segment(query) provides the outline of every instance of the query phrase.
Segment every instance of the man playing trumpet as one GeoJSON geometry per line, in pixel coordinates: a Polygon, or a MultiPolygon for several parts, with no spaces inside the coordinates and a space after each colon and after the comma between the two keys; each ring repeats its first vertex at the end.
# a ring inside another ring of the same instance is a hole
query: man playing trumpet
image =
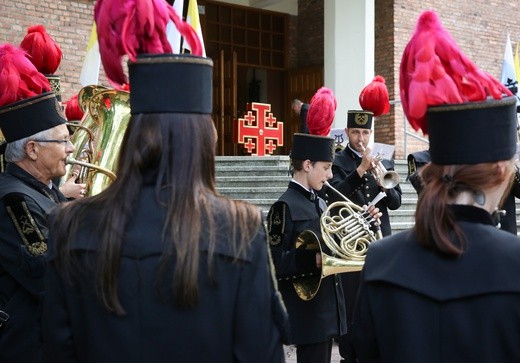
{"type": "MultiPolygon", "coordinates": [[[[394,161],[385,159],[379,160],[371,155],[368,145],[372,134],[372,126],[374,117],[389,111],[389,103],[386,107],[382,107],[383,101],[373,107],[366,107],[362,98],[363,92],[378,87],[387,92],[382,77],[377,76],[372,83],[364,89],[360,97],[360,103],[364,109],[369,108],[374,111],[360,110],[354,110],[348,111],[347,126],[345,130],[348,140],[347,146],[336,154],[332,167],[333,177],[328,183],[358,206],[369,205],[382,190],[387,195],[375,204],[382,214],[381,221],[381,231],[383,236],[391,235],[391,228],[388,210],[397,210],[401,205],[402,192],[398,183],[394,188],[385,189],[376,179],[377,172],[373,170],[381,162],[387,171],[394,171],[394,161]]],[[[357,290],[359,286],[359,272],[344,274],[342,280],[346,303],[347,318],[348,322],[352,315],[352,311],[357,290]]],[[[339,339],[340,353],[345,362],[357,362],[346,335],[339,339]]],[[[340,200],[336,193],[325,189],[327,203],[331,203],[340,200]]],[[[388,103],[388,95],[385,102],[388,103]]]]}
{"type": "MultiPolygon", "coordinates": [[[[391,235],[391,229],[388,210],[397,210],[401,205],[402,192],[399,184],[390,189],[383,188],[376,178],[376,173],[372,173],[373,169],[377,167],[377,163],[382,163],[387,171],[394,171],[394,161],[386,159],[379,160],[371,155],[368,145],[372,131],[373,112],[368,111],[349,111],[346,131],[349,141],[346,147],[336,155],[332,168],[333,176],[329,183],[358,206],[367,205],[382,191],[386,192],[386,197],[379,201],[376,205],[383,214],[381,218],[381,228],[383,236],[391,235]]],[[[329,202],[339,200],[335,193],[327,192],[329,202]]]]}

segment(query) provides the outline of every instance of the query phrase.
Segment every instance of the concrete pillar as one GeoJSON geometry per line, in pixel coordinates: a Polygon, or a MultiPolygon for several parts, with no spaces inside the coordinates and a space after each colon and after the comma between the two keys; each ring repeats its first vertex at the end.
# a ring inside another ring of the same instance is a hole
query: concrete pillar
{"type": "Polygon", "coordinates": [[[324,85],[332,89],[338,101],[338,105],[333,128],[342,128],[346,126],[346,117],[348,109],[360,109],[358,100],[359,94],[365,85],[369,83],[374,77],[374,35],[375,9],[374,0],[324,0],[324,85]]]}

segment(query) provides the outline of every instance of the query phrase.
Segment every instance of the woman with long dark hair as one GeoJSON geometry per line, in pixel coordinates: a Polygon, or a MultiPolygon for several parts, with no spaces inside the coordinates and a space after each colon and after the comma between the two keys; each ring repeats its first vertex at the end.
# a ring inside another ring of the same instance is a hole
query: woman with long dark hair
{"type": "Polygon", "coordinates": [[[210,116],[212,109],[212,63],[210,59],[189,55],[158,54],[138,56],[129,61],[131,119],[124,137],[117,168],[117,178],[103,193],[70,203],[52,215],[51,253],[43,320],[43,336],[48,362],[283,362],[282,332],[285,322],[285,311],[272,277],[267,239],[259,209],[244,202],[231,200],[217,194],[215,183],[215,165],[216,133],[210,116]]]}
{"type": "Polygon", "coordinates": [[[422,189],[418,200],[413,229],[386,238],[371,245],[368,251],[354,314],[352,329],[359,362],[520,362],[520,279],[520,241],[517,236],[498,228],[498,211],[510,189],[515,169],[516,139],[516,100],[504,86],[479,69],[459,51],[450,35],[442,27],[435,13],[429,11],[421,14],[415,35],[406,48],[401,65],[401,95],[406,116],[411,123],[429,135],[431,162],[421,169],[422,189]]]}

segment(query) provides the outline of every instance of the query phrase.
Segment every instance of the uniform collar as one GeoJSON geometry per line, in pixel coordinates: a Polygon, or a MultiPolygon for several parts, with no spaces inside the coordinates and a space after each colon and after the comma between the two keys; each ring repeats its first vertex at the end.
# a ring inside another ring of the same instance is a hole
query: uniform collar
{"type": "Polygon", "coordinates": [[[7,163],[5,172],[15,177],[31,187],[36,190],[40,192],[49,198],[57,203],[62,202],[67,200],[55,185],[51,181],[51,187],[41,182],[25,170],[17,165],[13,163],[7,163]]]}
{"type": "Polygon", "coordinates": [[[293,178],[289,184],[289,188],[293,189],[305,196],[305,198],[311,201],[315,201],[318,197],[317,195],[311,187],[310,191],[295,180],[293,178]]]}
{"type": "Polygon", "coordinates": [[[476,223],[485,224],[496,226],[496,222],[491,215],[485,210],[481,208],[473,206],[456,204],[451,204],[453,205],[449,205],[449,210],[452,211],[455,217],[459,221],[464,221],[476,223]]]}
{"type": "Polygon", "coordinates": [[[350,145],[350,143],[346,145],[348,149],[351,153],[353,157],[356,156],[360,158],[364,157],[363,156],[363,154],[358,152],[359,151],[354,150],[350,145]]]}
{"type": "Polygon", "coordinates": [[[41,182],[25,170],[17,165],[13,163],[7,163],[6,168],[6,172],[12,175],[26,183],[38,189],[42,189],[44,188],[49,189],[48,185],[41,182]]]}

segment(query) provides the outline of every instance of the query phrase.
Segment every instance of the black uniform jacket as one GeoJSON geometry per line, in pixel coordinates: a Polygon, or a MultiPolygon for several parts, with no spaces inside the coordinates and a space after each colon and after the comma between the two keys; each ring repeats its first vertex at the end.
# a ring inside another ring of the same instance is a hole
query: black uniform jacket
{"type": "MultiPolygon", "coordinates": [[[[64,363],[71,362],[111,363],[116,362],[177,362],[181,363],[190,362],[284,362],[280,329],[275,318],[280,300],[277,295],[269,262],[268,243],[263,224],[259,226],[245,258],[234,262],[236,254],[227,242],[232,230],[231,223],[223,217],[218,220],[217,244],[213,262],[214,282],[208,277],[207,258],[208,245],[206,236],[202,236],[199,281],[199,305],[193,308],[175,308],[171,301],[170,279],[165,279],[164,284],[156,284],[159,261],[163,251],[162,236],[166,210],[157,201],[153,186],[145,186],[135,205],[135,212],[128,225],[123,247],[119,279],[119,297],[126,312],[126,316],[117,316],[108,312],[97,300],[95,292],[95,277],[86,266],[94,260],[98,246],[96,241],[88,237],[98,224],[96,210],[92,210],[81,223],[79,237],[71,242],[72,254],[78,259],[77,270],[80,274],[73,285],[64,282],[55,267],[52,248],[50,252],[48,273],[46,277],[47,298],[45,299],[42,329],[47,361],[64,363]]],[[[218,215],[225,215],[218,212],[219,202],[215,200],[218,215]]],[[[53,238],[51,230],[50,241],[52,246],[53,238]]]]}
{"type": "MultiPolygon", "coordinates": [[[[333,178],[328,182],[336,189],[354,203],[360,206],[367,205],[378,195],[381,190],[372,174],[368,172],[361,178],[355,169],[361,164],[362,159],[358,156],[347,146],[341,151],[336,153],[332,168],[333,174],[333,178]]],[[[381,222],[381,231],[384,237],[391,234],[391,228],[388,210],[397,210],[401,205],[401,199],[402,191],[398,184],[396,187],[386,190],[386,197],[379,201],[376,205],[382,213],[381,222]]],[[[339,201],[344,200],[331,190],[326,190],[328,202],[339,201]]],[[[380,161],[388,171],[394,171],[394,162],[391,160],[384,159],[380,161]]]]}
{"type": "Polygon", "coordinates": [[[447,259],[420,246],[413,231],[406,231],[373,243],[369,249],[362,275],[362,282],[354,314],[353,329],[356,349],[360,363],[373,362],[425,363],[452,362],[520,362],[520,247],[520,240],[516,236],[496,228],[489,214],[480,208],[465,206],[451,206],[467,238],[466,252],[458,259],[447,259]]]}
{"type": "Polygon", "coordinates": [[[339,275],[333,275],[323,278],[316,296],[308,301],[304,301],[296,294],[292,277],[313,273],[319,276],[320,272],[316,267],[316,250],[296,249],[296,240],[300,233],[306,230],[312,230],[319,238],[321,234],[319,220],[321,215],[320,204],[322,208],[326,207],[324,201],[294,182],[290,182],[288,189],[270,209],[268,217],[268,229],[270,238],[271,250],[279,283],[279,288],[288,311],[291,334],[291,344],[307,344],[324,342],[331,338],[346,333],[346,319],[343,292],[339,275]]]}
{"type": "Polygon", "coordinates": [[[9,315],[9,320],[0,327],[0,363],[19,362],[43,362],[43,354],[40,336],[40,314],[44,288],[43,278],[46,264],[47,238],[48,233],[46,215],[58,202],[66,200],[54,185],[54,193],[48,187],[14,164],[8,163],[5,172],[0,174],[0,309],[9,315]]]}

